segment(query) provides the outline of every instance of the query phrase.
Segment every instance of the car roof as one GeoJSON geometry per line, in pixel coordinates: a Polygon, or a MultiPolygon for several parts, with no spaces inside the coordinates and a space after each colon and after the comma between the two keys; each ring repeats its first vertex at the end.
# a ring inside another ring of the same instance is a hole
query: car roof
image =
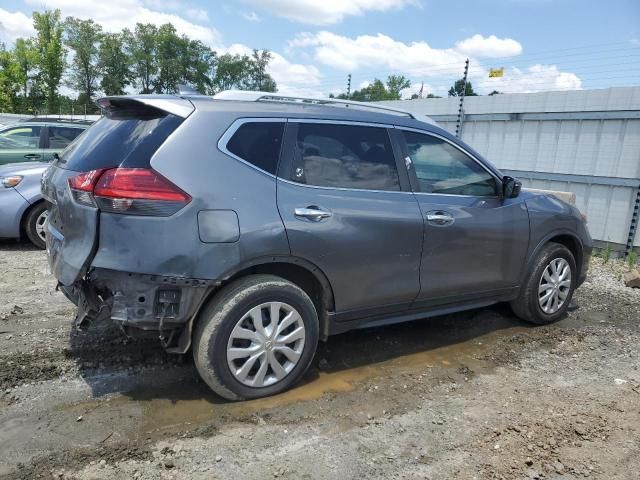
{"type": "Polygon", "coordinates": [[[18,124],[22,125],[27,124],[36,124],[40,125],[42,124],[53,125],[72,126],[83,127],[87,127],[91,126],[95,122],[91,120],[77,119],[47,118],[49,117],[34,117],[29,119],[18,122],[18,124]]]}
{"type": "Polygon", "coordinates": [[[364,108],[348,105],[277,101],[255,101],[233,100],[222,100],[204,96],[194,96],[188,98],[198,110],[207,110],[227,113],[245,117],[251,116],[256,117],[280,117],[284,118],[291,117],[340,121],[351,121],[380,124],[403,126],[416,128],[442,130],[426,115],[423,120],[419,115],[415,118],[394,113],[369,109],[367,104],[363,104],[364,108]]]}

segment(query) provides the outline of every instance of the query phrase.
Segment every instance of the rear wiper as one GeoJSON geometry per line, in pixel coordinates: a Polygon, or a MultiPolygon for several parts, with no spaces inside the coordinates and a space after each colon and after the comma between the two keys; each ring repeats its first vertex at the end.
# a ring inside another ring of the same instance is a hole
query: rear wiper
{"type": "Polygon", "coordinates": [[[63,164],[66,163],[66,160],[61,159],[61,158],[58,153],[54,153],[53,156],[53,161],[56,162],[63,164]]]}

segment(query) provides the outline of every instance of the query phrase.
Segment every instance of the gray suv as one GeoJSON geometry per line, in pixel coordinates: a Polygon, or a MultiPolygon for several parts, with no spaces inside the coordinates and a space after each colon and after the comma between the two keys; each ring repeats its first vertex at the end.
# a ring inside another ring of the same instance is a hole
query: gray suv
{"type": "Polygon", "coordinates": [[[585,279],[593,243],[578,209],[554,197],[520,190],[519,182],[503,174],[471,148],[426,118],[385,107],[334,100],[299,99],[258,92],[225,92],[215,97],[154,95],[108,97],[98,101],[106,115],[65,150],[43,176],[42,190],[50,208],[47,236],[48,261],[64,293],[78,306],[77,325],[111,318],[129,335],[156,335],[169,352],[185,353],[191,348],[198,373],[215,392],[228,399],[249,399],[278,393],[298,383],[311,363],[318,341],[351,329],[411,320],[508,301],[521,319],[543,325],[564,316],[574,291],[585,279]]]}

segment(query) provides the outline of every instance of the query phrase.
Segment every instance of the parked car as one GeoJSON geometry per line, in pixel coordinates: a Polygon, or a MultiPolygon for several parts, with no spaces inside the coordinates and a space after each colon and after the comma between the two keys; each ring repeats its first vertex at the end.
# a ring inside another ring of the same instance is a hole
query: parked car
{"type": "Polygon", "coordinates": [[[78,305],[77,325],[111,318],[130,334],[158,335],[169,352],[185,353],[191,348],[198,372],[213,390],[226,399],[249,399],[278,393],[298,383],[311,363],[318,341],[351,329],[407,321],[509,301],[519,318],[537,324],[551,323],[565,315],[575,289],[585,280],[593,243],[578,209],[551,196],[520,191],[520,182],[503,174],[470,147],[429,120],[387,107],[334,100],[295,99],[261,92],[224,92],[213,99],[202,96],[151,96],[107,97],[98,102],[107,115],[62,153],[43,177],[43,193],[50,203],[47,245],[50,266],[66,296],[78,305]]]}
{"type": "Polygon", "coordinates": [[[36,247],[45,248],[45,232],[44,228],[48,214],[47,207],[41,195],[41,178],[44,171],[48,168],[49,164],[44,162],[25,162],[4,165],[0,165],[0,238],[19,238],[25,235],[36,247]]]}
{"type": "Polygon", "coordinates": [[[62,120],[42,117],[16,123],[0,128],[0,165],[9,163],[35,161],[51,161],[54,155],[62,150],[81,133],[90,126],[92,122],[81,120],[62,120]]]}

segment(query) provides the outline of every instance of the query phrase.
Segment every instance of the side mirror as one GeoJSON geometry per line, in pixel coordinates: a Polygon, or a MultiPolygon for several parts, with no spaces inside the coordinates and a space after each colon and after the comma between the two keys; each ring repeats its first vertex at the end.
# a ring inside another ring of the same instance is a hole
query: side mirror
{"type": "Polygon", "coordinates": [[[518,180],[514,178],[509,176],[505,176],[502,180],[503,188],[503,198],[516,198],[520,193],[522,187],[522,183],[518,180]]]}

